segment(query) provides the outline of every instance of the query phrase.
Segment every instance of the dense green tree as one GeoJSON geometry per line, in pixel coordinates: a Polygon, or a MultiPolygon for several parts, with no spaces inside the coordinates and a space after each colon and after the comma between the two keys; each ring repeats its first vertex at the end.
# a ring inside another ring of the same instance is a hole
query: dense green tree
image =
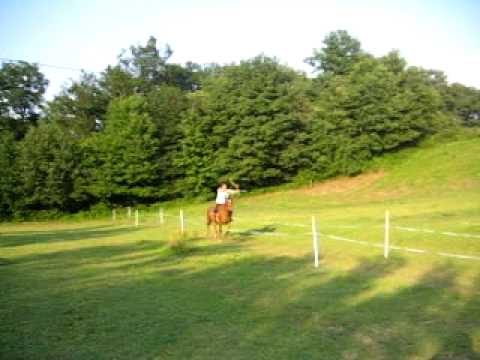
{"type": "Polygon", "coordinates": [[[361,172],[372,157],[415,144],[431,134],[453,126],[480,126],[480,90],[449,82],[441,71],[410,67],[396,50],[378,58],[361,50],[360,42],[343,30],[327,34],[322,47],[307,59],[317,73],[316,79],[311,79],[281,64],[275,59],[263,56],[231,65],[169,64],[172,49],[159,50],[154,36],[144,45],[132,46],[120,56],[118,64],[108,68],[98,76],[84,73],[51,102],[43,114],[42,98],[47,82],[36,66],[27,63],[7,64],[0,69],[0,219],[12,216],[17,211],[51,210],[74,211],[100,203],[119,205],[144,203],[184,196],[210,195],[220,180],[233,180],[249,188],[279,184],[288,181],[301,181],[344,174],[351,175],[361,172]]]}
{"type": "Polygon", "coordinates": [[[76,202],[73,196],[74,188],[75,174],[79,159],[78,144],[70,132],[66,131],[53,121],[42,120],[37,127],[31,127],[19,145],[18,162],[17,160],[19,191],[22,195],[18,202],[19,208],[23,210],[47,210],[70,211],[76,209],[76,202]]]}
{"type": "Polygon", "coordinates": [[[162,52],[157,47],[157,41],[155,37],[151,36],[148,40],[145,46],[139,45],[130,47],[129,52],[125,52],[119,56],[119,64],[124,70],[132,75],[136,82],[135,92],[145,94],[152,90],[156,86],[162,85],[167,83],[167,62],[173,52],[168,44],[162,52]]]}
{"type": "Polygon", "coordinates": [[[170,145],[171,144],[177,142],[180,135],[178,129],[179,121],[184,110],[186,110],[189,104],[188,98],[185,93],[181,91],[178,87],[162,85],[146,95],[146,110],[151,117],[158,130],[158,137],[170,145]]]}
{"type": "Polygon", "coordinates": [[[313,66],[316,71],[322,74],[339,75],[345,75],[349,73],[353,66],[359,59],[362,53],[360,41],[350,36],[346,30],[338,30],[328,34],[323,41],[324,47],[319,50],[318,49],[314,50],[314,54],[310,57],[306,59],[306,62],[313,66]]]}
{"type": "Polygon", "coordinates": [[[462,85],[463,84],[454,83],[446,88],[444,93],[446,108],[458,117],[462,124],[468,127],[476,126],[480,126],[480,90],[462,85]]]}
{"type": "Polygon", "coordinates": [[[431,84],[428,72],[413,67],[403,71],[403,61],[392,53],[389,59],[376,59],[370,56],[365,56],[354,65],[349,74],[340,76],[330,76],[320,83],[318,98],[315,102],[316,110],[311,127],[312,166],[321,178],[339,174],[354,174],[361,171],[366,161],[377,155],[414,143],[435,130],[442,106],[441,96],[431,84]]]}
{"type": "Polygon", "coordinates": [[[406,140],[405,143],[415,143],[419,140],[442,129],[451,125],[451,118],[447,117],[441,116],[444,106],[443,100],[440,91],[434,86],[432,86],[432,73],[421,68],[409,67],[400,78],[401,102],[399,108],[399,120],[406,124],[405,134],[404,138],[411,136],[411,141],[406,140]]]}
{"type": "Polygon", "coordinates": [[[199,195],[206,194],[211,191],[220,178],[224,174],[218,167],[216,163],[217,150],[222,146],[226,146],[222,136],[212,136],[216,123],[207,103],[207,95],[202,91],[190,95],[191,107],[184,114],[181,124],[181,128],[182,136],[180,142],[181,146],[175,160],[175,166],[179,171],[180,178],[176,183],[177,190],[184,196],[199,195]]]}
{"type": "Polygon", "coordinates": [[[13,63],[4,63],[0,69],[0,130],[7,129],[14,132],[16,139],[23,137],[27,129],[30,124],[35,124],[39,118],[44,95],[48,82],[40,71],[37,65],[22,61],[13,63]]]}
{"type": "Polygon", "coordinates": [[[401,57],[399,51],[395,50],[391,51],[386,55],[380,58],[380,60],[389,72],[394,73],[392,74],[398,75],[404,72],[407,66],[407,64],[406,60],[401,57]]]}
{"type": "Polygon", "coordinates": [[[47,113],[49,118],[54,120],[65,129],[66,129],[76,136],[82,138],[99,129],[103,123],[108,103],[108,98],[100,86],[97,78],[94,74],[82,73],[80,80],[74,82],[52,101],[48,105],[47,113]]]}
{"type": "Polygon", "coordinates": [[[175,165],[175,159],[178,153],[181,136],[180,123],[184,112],[188,109],[189,103],[188,96],[177,87],[164,85],[152,91],[146,96],[146,110],[155,126],[156,130],[155,136],[158,141],[159,151],[158,159],[156,161],[158,166],[162,169],[159,175],[159,190],[163,198],[170,198],[176,195],[175,182],[181,173],[175,165]]]}
{"type": "Polygon", "coordinates": [[[0,219],[11,217],[13,215],[15,208],[15,197],[18,192],[17,187],[17,181],[15,169],[16,147],[13,133],[9,131],[0,131],[0,219]]]}
{"type": "Polygon", "coordinates": [[[137,86],[137,82],[134,76],[119,65],[114,66],[108,66],[106,70],[102,73],[99,80],[99,84],[102,89],[109,100],[114,99],[120,97],[124,97],[134,95],[136,91],[137,86]]]}
{"type": "Polygon", "coordinates": [[[200,85],[200,79],[198,75],[199,69],[195,64],[190,63],[186,66],[182,66],[177,64],[167,64],[166,67],[165,83],[171,86],[175,86],[185,91],[196,90],[200,85]]]}
{"type": "Polygon", "coordinates": [[[89,179],[88,183],[78,184],[84,188],[76,190],[80,193],[84,191],[90,193],[103,202],[111,204],[123,204],[154,201],[158,199],[160,191],[159,187],[162,170],[158,161],[159,155],[159,141],[156,136],[157,129],[147,110],[146,99],[142,96],[136,95],[130,97],[113,100],[109,107],[106,118],[104,131],[93,136],[85,142],[84,151],[86,155],[82,164],[82,174],[89,179]]]}
{"type": "Polygon", "coordinates": [[[215,97],[217,99],[216,114],[222,114],[222,108],[227,106],[235,102],[240,102],[234,114],[224,114],[230,117],[231,125],[227,129],[229,141],[227,151],[219,153],[218,163],[224,169],[235,179],[242,179],[247,185],[256,187],[277,184],[287,180],[294,176],[301,164],[295,156],[297,154],[295,145],[299,145],[295,141],[303,129],[303,89],[301,85],[304,79],[292,70],[282,66],[274,59],[263,57],[257,57],[251,61],[243,63],[230,74],[233,87],[240,90],[240,96],[235,95],[235,91],[229,96],[225,96],[222,87],[218,87],[215,97]]]}
{"type": "MultiPolygon", "coordinates": [[[[157,41],[155,37],[151,36],[147,41],[146,45],[131,46],[128,52],[124,51],[119,57],[119,66],[115,68],[110,68],[111,75],[115,75],[115,81],[116,85],[125,84],[126,76],[118,70],[121,70],[130,75],[136,93],[147,94],[156,87],[164,85],[175,86],[186,91],[194,90],[199,87],[201,67],[199,65],[189,62],[185,66],[167,63],[173,52],[168,43],[162,51],[157,46],[157,41]]],[[[125,85],[121,88],[125,89],[125,85]]]]}
{"type": "Polygon", "coordinates": [[[184,183],[189,184],[194,192],[214,186],[222,178],[232,178],[240,181],[249,186],[262,186],[278,183],[292,177],[297,170],[296,161],[284,153],[291,151],[298,132],[302,129],[300,102],[301,86],[295,86],[304,79],[292,70],[281,65],[274,59],[261,56],[249,61],[245,61],[238,65],[227,66],[205,82],[202,93],[198,94],[200,106],[193,107],[183,122],[182,153],[180,163],[185,167],[186,177],[184,183]]]}

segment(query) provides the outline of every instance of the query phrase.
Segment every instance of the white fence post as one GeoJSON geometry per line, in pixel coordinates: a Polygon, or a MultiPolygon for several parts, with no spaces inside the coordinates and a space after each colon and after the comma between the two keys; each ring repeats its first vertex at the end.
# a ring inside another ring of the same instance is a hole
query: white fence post
{"type": "Polygon", "coordinates": [[[135,211],[135,226],[138,226],[139,224],[139,212],[137,208],[135,211]]]}
{"type": "Polygon", "coordinates": [[[316,222],[315,216],[312,216],[312,238],[313,242],[314,258],[314,263],[315,267],[318,267],[319,263],[319,258],[318,260],[319,255],[318,236],[316,222]]]}
{"type": "Polygon", "coordinates": [[[115,221],[116,221],[116,209],[112,209],[112,220],[115,221]]]}
{"type": "Polygon", "coordinates": [[[131,218],[131,209],[130,205],[127,209],[127,217],[130,218],[131,218]]]}
{"type": "Polygon", "coordinates": [[[162,224],[163,226],[164,222],[164,213],[163,208],[160,208],[159,211],[159,218],[160,224],[162,224]]]}
{"type": "Polygon", "coordinates": [[[180,230],[182,235],[183,235],[185,230],[184,215],[183,210],[180,210],[180,230]]]}
{"type": "Polygon", "coordinates": [[[388,210],[386,210],[385,215],[385,222],[384,245],[384,258],[387,259],[389,255],[389,251],[390,231],[390,214],[388,210]]]}

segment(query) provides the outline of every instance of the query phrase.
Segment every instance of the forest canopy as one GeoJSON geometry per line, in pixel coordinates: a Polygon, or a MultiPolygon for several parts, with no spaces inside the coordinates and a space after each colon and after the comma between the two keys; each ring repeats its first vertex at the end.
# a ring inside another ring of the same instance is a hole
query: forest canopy
{"type": "Polygon", "coordinates": [[[457,83],[450,84],[441,71],[409,66],[397,50],[377,58],[362,49],[360,42],[342,29],[328,34],[319,48],[304,60],[312,66],[312,77],[283,65],[278,59],[262,55],[233,64],[176,64],[169,62],[173,51],[169,46],[159,49],[155,38],[150,36],[145,45],[132,46],[120,56],[117,64],[110,65],[100,74],[84,73],[50,101],[45,102],[44,97],[48,82],[37,65],[24,62],[3,63],[0,69],[0,219],[27,218],[39,210],[48,213],[75,212],[101,204],[111,207],[139,204],[148,204],[180,197],[208,197],[219,181],[231,180],[251,189],[296,181],[317,180],[339,175],[354,175],[362,172],[372,158],[409,146],[414,146],[427,137],[446,129],[480,126],[480,90],[457,83]]]}

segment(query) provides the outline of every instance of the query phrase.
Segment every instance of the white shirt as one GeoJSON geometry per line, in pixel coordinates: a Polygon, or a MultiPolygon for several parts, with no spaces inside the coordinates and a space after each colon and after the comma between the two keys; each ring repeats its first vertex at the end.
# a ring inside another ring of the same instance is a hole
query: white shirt
{"type": "Polygon", "coordinates": [[[216,204],[226,204],[228,199],[230,196],[230,190],[217,190],[216,204]]]}

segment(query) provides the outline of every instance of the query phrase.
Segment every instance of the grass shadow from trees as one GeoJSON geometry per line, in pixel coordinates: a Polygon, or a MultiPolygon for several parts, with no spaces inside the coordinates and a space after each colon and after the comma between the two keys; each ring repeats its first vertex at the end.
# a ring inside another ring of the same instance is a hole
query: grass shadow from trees
{"type": "MultiPolygon", "coordinates": [[[[458,292],[455,283],[460,271],[445,264],[435,266],[409,286],[383,292],[376,291],[377,283],[408,266],[402,258],[396,257],[387,262],[381,258],[365,258],[349,272],[333,272],[328,269],[313,270],[309,258],[248,256],[242,252],[242,241],[203,245],[200,249],[182,256],[164,257],[161,252],[162,246],[155,239],[122,246],[98,247],[56,254],[58,261],[45,274],[31,275],[29,283],[37,289],[27,289],[18,284],[26,274],[17,273],[4,290],[1,346],[6,357],[27,359],[58,358],[183,358],[200,359],[223,358],[237,359],[266,358],[297,359],[301,358],[374,359],[479,359],[479,354],[472,337],[479,328],[480,324],[473,314],[480,314],[480,275],[469,294],[458,292]],[[72,268],[101,262],[110,264],[100,273],[98,268],[87,272],[71,271],[69,282],[82,285],[76,291],[55,281],[55,268],[60,269],[68,263],[72,268]],[[123,256],[131,260],[132,264],[123,264],[123,256]],[[131,253],[140,251],[133,259],[131,253]]],[[[25,261],[23,271],[34,270],[32,262],[25,261]]],[[[35,262],[48,263],[53,259],[39,256],[35,262]]]]}
{"type": "Polygon", "coordinates": [[[21,246],[40,243],[43,244],[53,242],[57,242],[83,240],[87,240],[93,238],[101,238],[122,235],[140,230],[140,228],[131,226],[125,227],[121,227],[109,225],[99,225],[97,226],[83,227],[76,229],[49,230],[39,231],[21,231],[0,233],[0,247],[8,247],[21,246]]]}

